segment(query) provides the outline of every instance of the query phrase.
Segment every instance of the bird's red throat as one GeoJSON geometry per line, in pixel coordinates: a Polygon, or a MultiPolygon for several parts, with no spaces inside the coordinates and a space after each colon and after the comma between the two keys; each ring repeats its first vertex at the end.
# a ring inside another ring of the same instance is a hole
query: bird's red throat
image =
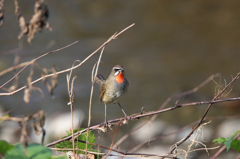
{"type": "Polygon", "coordinates": [[[118,83],[122,83],[124,80],[124,76],[122,72],[121,72],[116,76],[115,81],[118,83]]]}

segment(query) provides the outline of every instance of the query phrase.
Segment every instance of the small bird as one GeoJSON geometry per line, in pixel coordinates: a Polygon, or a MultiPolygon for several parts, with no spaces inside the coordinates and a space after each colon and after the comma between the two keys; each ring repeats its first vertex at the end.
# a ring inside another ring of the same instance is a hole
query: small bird
{"type": "Polygon", "coordinates": [[[105,124],[107,127],[107,116],[106,118],[107,110],[107,104],[111,104],[111,103],[115,104],[117,103],[119,105],[125,116],[127,119],[127,116],[119,102],[121,101],[126,94],[127,93],[129,84],[125,76],[123,66],[119,65],[117,65],[113,67],[111,72],[109,76],[105,81],[105,78],[100,74],[99,73],[96,77],[96,81],[98,84],[100,88],[100,92],[99,99],[100,103],[103,101],[105,105],[105,124]]]}

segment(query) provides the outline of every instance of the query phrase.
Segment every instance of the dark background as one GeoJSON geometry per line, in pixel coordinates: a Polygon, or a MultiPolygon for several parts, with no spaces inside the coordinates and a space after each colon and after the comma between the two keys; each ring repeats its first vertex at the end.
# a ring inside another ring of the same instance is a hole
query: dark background
{"type": "MultiPolygon", "coordinates": [[[[106,46],[99,69],[101,74],[107,77],[114,65],[119,64],[124,66],[127,78],[130,84],[129,91],[126,97],[121,103],[127,114],[139,113],[142,107],[147,111],[157,110],[168,97],[193,88],[215,73],[221,73],[221,83],[219,77],[214,80],[224,87],[225,79],[228,83],[239,72],[240,30],[240,1],[227,1],[223,0],[213,1],[167,1],[157,0],[147,1],[143,0],[133,1],[59,1],[46,1],[50,14],[48,22],[53,29],[52,33],[46,29],[37,34],[30,45],[27,41],[26,36],[19,41],[17,37],[20,32],[16,16],[14,14],[14,1],[5,1],[5,18],[4,23],[0,30],[0,70],[4,70],[12,66],[16,54],[20,55],[20,63],[33,59],[47,52],[64,46],[78,40],[80,41],[73,46],[47,56],[37,61],[42,67],[51,68],[54,64],[58,71],[69,68],[75,60],[82,60],[104,43],[113,34],[120,31],[129,25],[135,23],[134,27],[128,30],[106,46]],[[16,50],[19,46],[23,46],[21,50],[16,50]]],[[[54,113],[66,113],[71,111],[67,105],[68,99],[66,79],[66,73],[58,75],[58,85],[54,92],[54,98],[49,95],[46,87],[40,81],[33,86],[41,88],[44,92],[44,97],[37,91],[32,92],[30,103],[26,104],[23,100],[23,90],[11,96],[0,96],[0,107],[5,111],[13,109],[10,115],[20,117],[25,114],[30,114],[42,109],[46,112],[46,119],[53,117],[54,113]]],[[[87,127],[89,99],[91,87],[91,71],[100,54],[96,54],[80,67],[74,70],[73,74],[79,77],[75,80],[74,89],[75,100],[74,105],[77,110],[81,110],[85,117],[82,121],[81,127],[87,127]]],[[[164,131],[159,129],[158,134],[170,133],[167,128],[172,127],[176,130],[201,118],[207,106],[203,105],[195,107],[188,107],[161,114],[156,120],[165,124],[164,131]]],[[[216,92],[216,86],[215,82],[211,82],[196,93],[180,98],[178,103],[211,100],[216,92]]],[[[231,116],[239,113],[239,102],[229,102],[214,105],[207,116],[231,116]]],[[[99,88],[95,84],[92,109],[92,125],[97,124],[104,121],[104,105],[98,103],[99,88]]],[[[216,131],[225,120],[217,120],[206,126],[212,133],[203,133],[208,139],[206,144],[210,147],[217,146],[210,143],[213,139],[219,137],[216,131]]],[[[26,21],[30,20],[33,13],[34,1],[18,1],[22,13],[26,21]]],[[[166,149],[162,154],[167,153],[169,146],[178,141],[178,137],[163,143],[159,141],[145,147],[147,153],[158,153],[160,148],[155,152],[149,151],[160,145],[166,149]]],[[[124,116],[117,105],[108,105],[108,120],[124,116]]],[[[108,133],[98,135],[98,143],[110,146],[114,133],[111,129],[108,133]]],[[[139,121],[132,121],[127,125],[122,126],[119,131],[117,139],[132,129],[139,121]]],[[[141,142],[131,138],[122,144],[121,149],[128,150],[141,142]]],[[[30,66],[20,76],[19,86],[25,86],[26,78],[29,74],[30,66]]],[[[238,97],[240,88],[237,81],[228,97],[238,97]]],[[[0,77],[0,84],[4,83],[13,76],[15,72],[12,72],[0,77]]],[[[41,77],[41,71],[35,67],[33,80],[41,77]]],[[[161,129],[157,124],[151,128],[161,129]]],[[[207,152],[202,152],[203,158],[207,156],[207,152]]],[[[147,141],[150,135],[142,136],[147,141]]],[[[214,154],[215,150],[210,150],[210,156],[214,154]]],[[[167,107],[174,106],[174,100],[167,107]]],[[[146,128],[145,132],[152,133],[146,128]]],[[[198,156],[199,152],[193,154],[198,156]]],[[[11,83],[5,87],[10,87],[11,83]]],[[[147,121],[147,118],[141,120],[147,121]]]]}

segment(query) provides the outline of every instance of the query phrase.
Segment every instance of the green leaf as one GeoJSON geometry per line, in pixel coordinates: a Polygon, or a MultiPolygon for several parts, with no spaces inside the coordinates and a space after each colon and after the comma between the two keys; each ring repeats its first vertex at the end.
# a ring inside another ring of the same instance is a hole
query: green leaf
{"type": "Polygon", "coordinates": [[[240,131],[239,129],[238,131],[237,131],[231,135],[232,136],[228,139],[229,140],[224,143],[226,145],[227,149],[227,151],[230,149],[232,141],[235,137],[240,131]]]}
{"type": "Polygon", "coordinates": [[[217,142],[223,144],[229,139],[227,138],[220,137],[217,139],[213,140],[213,142],[217,142]]]}
{"type": "Polygon", "coordinates": [[[16,144],[15,148],[11,149],[12,150],[7,151],[5,158],[6,159],[39,159],[51,159],[52,152],[49,148],[39,144],[29,143],[29,144],[26,148],[20,144],[16,144]]]}
{"type": "MultiPolygon", "coordinates": [[[[60,148],[65,149],[63,148],[67,149],[66,148],[70,149],[74,148],[72,146],[72,142],[68,141],[64,141],[62,142],[61,142],[57,144],[56,143],[56,148],[60,148]]],[[[88,140],[89,143],[95,143],[95,137],[93,132],[89,131],[89,135],[88,140]]],[[[87,132],[85,132],[78,136],[78,138],[79,140],[86,141],[87,137],[87,132]]],[[[78,142],[78,148],[80,149],[84,149],[82,150],[86,149],[86,144],[81,142],[78,142]]],[[[79,131],[84,129],[82,128],[80,129],[78,129],[74,130],[74,134],[75,133],[79,131]]],[[[67,130],[68,136],[73,135],[72,134],[72,132],[68,132],[67,130]]],[[[75,149],[77,146],[77,141],[74,141],[75,149]]],[[[88,144],[88,149],[91,149],[92,145],[88,144]]],[[[59,150],[57,151],[67,152],[67,150],[59,150]]],[[[77,153],[83,153],[83,151],[77,151],[79,152],[74,152],[77,153]]],[[[67,137],[67,136],[63,136],[65,137],[61,137],[63,138],[67,137]]]]}
{"type": "Polygon", "coordinates": [[[213,140],[213,142],[217,142],[223,144],[225,144],[227,149],[227,152],[230,148],[231,147],[236,150],[240,153],[240,140],[233,139],[237,136],[236,135],[240,132],[240,130],[239,130],[233,133],[232,134],[230,137],[231,138],[226,138],[220,137],[217,139],[213,140]]]}
{"type": "Polygon", "coordinates": [[[240,140],[237,140],[233,139],[231,143],[231,147],[238,151],[240,154],[240,140]]]}
{"type": "Polygon", "coordinates": [[[7,143],[6,141],[0,140],[0,154],[1,154],[5,155],[7,151],[8,151],[14,148],[14,146],[7,143]]]}

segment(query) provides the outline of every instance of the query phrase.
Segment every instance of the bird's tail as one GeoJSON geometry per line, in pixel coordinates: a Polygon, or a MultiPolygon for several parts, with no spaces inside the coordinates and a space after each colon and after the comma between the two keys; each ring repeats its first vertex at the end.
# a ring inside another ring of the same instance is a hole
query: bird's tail
{"type": "Polygon", "coordinates": [[[100,74],[99,73],[96,77],[96,81],[98,84],[100,88],[101,88],[104,82],[105,82],[105,78],[100,74]]]}

